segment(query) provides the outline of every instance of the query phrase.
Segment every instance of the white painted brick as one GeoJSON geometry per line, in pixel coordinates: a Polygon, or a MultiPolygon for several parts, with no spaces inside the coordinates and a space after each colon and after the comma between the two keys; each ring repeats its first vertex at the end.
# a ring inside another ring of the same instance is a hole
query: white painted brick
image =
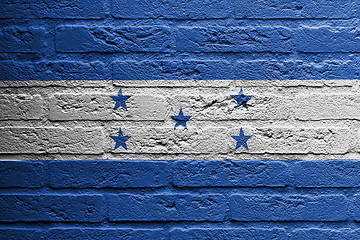
{"type": "MultiPolygon", "coordinates": [[[[243,127],[245,135],[252,135],[253,137],[248,140],[248,145],[251,153],[291,154],[343,154],[349,151],[351,142],[353,140],[353,136],[348,129],[344,128],[321,127],[317,128],[297,128],[279,127],[275,126],[276,127],[249,128],[243,127]]],[[[239,148],[235,153],[242,153],[247,152],[244,148],[239,148]]],[[[239,130],[232,130],[230,135],[239,135],[239,130]]],[[[233,145],[235,149],[235,140],[233,140],[233,145]]]]}
{"type": "Polygon", "coordinates": [[[25,127],[13,127],[11,128],[0,128],[0,153],[37,153],[35,154],[44,153],[60,153],[83,154],[98,154],[103,153],[103,148],[104,136],[101,128],[84,128],[80,127],[72,128],[44,127],[37,128],[25,127]]]}
{"type": "Polygon", "coordinates": [[[128,110],[126,110],[121,107],[115,110],[113,109],[115,105],[115,101],[109,97],[110,95],[114,96],[118,94],[111,93],[107,94],[85,93],[83,94],[56,94],[50,98],[50,120],[54,121],[73,120],[153,120],[164,120],[165,118],[167,107],[164,97],[160,96],[142,95],[134,95],[129,98],[126,103],[128,110]]]}
{"type": "Polygon", "coordinates": [[[118,128],[112,128],[109,134],[107,152],[111,152],[118,153],[122,152],[135,153],[152,153],[175,154],[180,153],[184,154],[199,153],[226,153],[230,151],[227,145],[223,145],[223,141],[227,138],[225,128],[212,128],[212,127],[200,129],[194,128],[191,127],[191,123],[188,122],[187,126],[189,130],[179,127],[175,130],[171,127],[145,127],[141,128],[135,127],[122,127],[123,136],[131,136],[131,138],[126,142],[128,150],[126,150],[120,147],[114,151],[115,142],[109,136],[117,136],[118,132],[118,128]]]}
{"type": "Polygon", "coordinates": [[[360,94],[330,94],[328,95],[306,95],[298,96],[294,102],[294,115],[296,119],[305,120],[312,120],[335,119],[353,119],[360,120],[360,94]]]}
{"type": "MultiPolygon", "coordinates": [[[[214,127],[192,128],[190,122],[188,122],[189,131],[179,127],[175,130],[169,127],[145,127],[141,128],[133,127],[122,128],[124,136],[132,136],[127,142],[128,151],[120,147],[114,151],[113,150],[115,143],[109,136],[107,152],[150,153],[174,154],[178,153],[191,154],[191,153],[198,154],[202,153],[213,154],[246,153],[297,154],[342,154],[347,152],[350,148],[350,144],[353,138],[348,129],[338,128],[298,128],[276,127],[268,127],[258,128],[242,126],[245,134],[254,136],[248,140],[249,151],[242,147],[235,151],[236,141],[230,136],[235,135],[239,135],[240,128],[214,127]]],[[[109,134],[113,136],[117,135],[118,128],[113,128],[109,134]]]]}
{"type": "Polygon", "coordinates": [[[19,95],[11,94],[0,94],[0,120],[24,120],[41,119],[44,111],[44,101],[40,95],[33,95],[33,96],[25,94],[17,94],[19,95]]]}
{"type": "Polygon", "coordinates": [[[228,91],[226,94],[218,95],[220,94],[206,95],[202,95],[200,92],[192,95],[180,95],[169,97],[168,101],[172,113],[176,112],[176,116],[181,106],[183,109],[185,115],[191,115],[193,120],[235,120],[242,119],[263,120],[274,119],[278,120],[283,119],[288,119],[292,116],[291,99],[272,95],[260,96],[254,95],[248,102],[248,110],[241,106],[235,109],[237,105],[236,101],[229,95],[232,94],[236,95],[238,93],[232,93],[228,91]]]}

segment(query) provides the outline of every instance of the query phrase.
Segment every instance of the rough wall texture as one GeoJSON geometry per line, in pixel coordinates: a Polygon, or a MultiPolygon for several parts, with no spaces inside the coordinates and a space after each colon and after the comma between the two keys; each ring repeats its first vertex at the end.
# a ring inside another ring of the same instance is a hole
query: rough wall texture
{"type": "Polygon", "coordinates": [[[201,81],[189,80],[183,81],[177,80],[135,81],[18,81],[0,82],[0,135],[0,151],[5,159],[23,160],[92,159],[157,159],[161,160],[186,159],[297,159],[305,160],[352,159],[360,158],[359,128],[360,112],[360,80],[308,80],[276,81],[224,80],[201,81]],[[236,141],[230,136],[237,135],[242,127],[246,135],[253,135],[248,141],[250,152],[241,147],[235,151],[236,141]],[[230,95],[237,94],[242,87],[244,94],[252,96],[247,109],[241,106],[235,110],[236,102],[230,95]],[[178,114],[181,107],[185,115],[192,115],[187,123],[188,130],[181,127],[174,130],[175,121],[170,117],[178,114]],[[132,96],[126,101],[128,111],[121,107],[114,110],[115,101],[109,97],[115,95],[121,87],[124,95],[132,96]],[[109,136],[116,136],[120,127],[124,135],[132,137],[126,142],[128,149],[120,148],[114,150],[114,141],[109,136]]]}
{"type": "Polygon", "coordinates": [[[360,83],[358,79],[360,73],[359,0],[209,0],[205,1],[183,0],[9,0],[0,2],[0,170],[0,239],[212,239],[360,239],[360,83]],[[127,102],[128,111],[121,107],[114,111],[114,102],[109,96],[116,95],[120,88],[131,97],[127,102]],[[230,95],[237,94],[241,88],[252,97],[246,109],[242,107],[234,110],[236,103],[230,95]],[[170,117],[178,114],[180,106],[191,118],[187,124],[188,130],[174,127],[175,121],[170,117]],[[248,141],[249,151],[242,147],[235,150],[236,141],[230,136],[239,134],[240,127],[251,137],[248,141]],[[127,150],[121,147],[115,150],[112,136],[117,135],[120,126],[125,136],[132,136],[127,142],[127,150]]]}
{"type": "Polygon", "coordinates": [[[0,156],[4,161],[0,161],[0,239],[241,239],[360,239],[360,201],[360,151],[359,130],[360,82],[355,80],[263,81],[216,80],[210,81],[158,81],[9,81],[0,83],[1,118],[0,125],[0,156]],[[247,109],[242,107],[235,110],[236,102],[230,95],[237,94],[241,86],[245,94],[252,95],[247,109]],[[238,134],[240,128],[251,137],[248,141],[249,151],[242,147],[235,150],[236,142],[230,136],[238,134]],[[114,111],[114,101],[108,96],[115,95],[120,87],[123,94],[131,96],[126,102],[128,110],[120,107],[114,111]],[[187,123],[188,131],[181,126],[174,130],[175,121],[170,117],[177,114],[181,106],[185,115],[193,116],[187,123]],[[117,134],[120,126],[125,136],[132,136],[127,142],[127,150],[121,147],[114,150],[115,142],[109,137],[117,134]]]}
{"type": "Polygon", "coordinates": [[[360,162],[347,160],[310,161],[248,160],[177,160],[173,161],[139,160],[55,160],[50,161],[0,161],[1,174],[0,185],[2,192],[0,196],[0,239],[173,239],[339,239],[359,239],[360,235],[360,197],[358,190],[360,183],[360,162]]]}
{"type": "Polygon", "coordinates": [[[43,0],[9,0],[0,2],[0,80],[65,80],[83,79],[92,80],[115,79],[122,80],[137,79],[312,79],[358,79],[360,56],[359,23],[360,3],[356,0],[229,0],[211,0],[205,1],[185,0],[43,0]]]}

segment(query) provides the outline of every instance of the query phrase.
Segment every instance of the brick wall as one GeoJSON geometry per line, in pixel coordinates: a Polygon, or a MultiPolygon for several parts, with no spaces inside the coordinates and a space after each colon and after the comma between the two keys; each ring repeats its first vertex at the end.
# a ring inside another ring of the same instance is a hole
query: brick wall
{"type": "Polygon", "coordinates": [[[360,82],[356,80],[325,80],[259,81],[241,80],[183,81],[177,80],[135,81],[9,81],[0,83],[0,136],[0,151],[6,159],[25,160],[54,159],[158,159],[162,160],[183,159],[289,159],[314,160],[339,159],[355,159],[359,157],[360,149],[359,135],[360,105],[360,82]],[[236,102],[230,95],[238,93],[241,87],[246,95],[252,95],[248,109],[242,107],[235,110],[236,102]],[[250,152],[241,147],[235,151],[235,142],[231,135],[238,135],[241,127],[246,135],[253,135],[248,141],[250,152]],[[124,95],[132,96],[127,100],[127,110],[121,107],[114,111],[114,100],[109,97],[116,94],[121,87],[124,95]],[[132,136],[127,142],[128,149],[119,148],[114,151],[114,141],[109,136],[116,136],[120,127],[125,136],[132,136]],[[178,114],[181,106],[185,115],[192,115],[187,124],[188,130],[181,127],[174,130],[175,121],[170,117],[178,114]]]}
{"type": "Polygon", "coordinates": [[[360,3],[355,0],[312,0],[302,1],[270,0],[212,0],[204,1],[182,0],[70,0],[8,0],[0,3],[0,239],[259,239],[360,239],[360,81],[343,79],[359,79],[360,60],[359,17],[360,3]],[[128,110],[121,108],[114,110],[114,102],[109,96],[116,95],[120,88],[131,97],[127,102],[128,110]],[[235,109],[236,103],[230,95],[238,93],[241,87],[251,97],[247,108],[235,109]],[[175,130],[172,116],[178,114],[180,106],[186,115],[191,115],[187,130],[180,127],[175,130]],[[249,151],[242,147],[235,150],[236,142],[230,136],[239,134],[240,127],[251,137],[248,141],[249,151]],[[109,137],[116,135],[121,126],[124,135],[132,137],[127,141],[127,148],[114,149],[115,142],[109,137]]]}
{"type": "Polygon", "coordinates": [[[360,5],[357,0],[306,0],[296,1],[274,0],[212,0],[206,1],[184,0],[156,0],[152,1],[136,0],[45,0],[10,0],[0,2],[0,80],[64,80],[85,79],[92,80],[115,79],[119,80],[146,79],[346,79],[359,79],[359,58],[360,46],[358,20],[360,5]]]}
{"type": "Polygon", "coordinates": [[[185,160],[167,161],[145,160],[60,160],[56,161],[0,161],[2,171],[0,205],[0,238],[5,239],[189,239],[358,239],[360,235],[358,224],[360,220],[360,198],[358,192],[360,184],[360,161],[348,160],[308,161],[240,160],[185,160]]]}
{"type": "Polygon", "coordinates": [[[0,168],[0,238],[11,239],[120,239],[358,239],[360,235],[358,223],[360,219],[360,188],[359,95],[360,82],[356,80],[237,81],[233,80],[193,81],[10,81],[1,83],[0,92],[1,109],[0,168]],[[253,95],[247,108],[234,109],[237,103],[229,96],[238,92],[241,86],[245,94],[253,95]],[[128,111],[122,108],[114,110],[114,101],[108,96],[117,94],[119,88],[131,97],[127,102],[128,111]],[[187,124],[188,130],[181,127],[174,130],[175,121],[169,116],[177,114],[181,106],[186,115],[193,115],[187,124]],[[249,151],[242,147],[235,150],[236,142],[230,136],[238,134],[240,126],[247,135],[253,135],[248,141],[249,151]],[[127,142],[128,149],[120,148],[114,150],[115,142],[109,137],[117,134],[120,126],[125,136],[132,136],[127,142]]]}

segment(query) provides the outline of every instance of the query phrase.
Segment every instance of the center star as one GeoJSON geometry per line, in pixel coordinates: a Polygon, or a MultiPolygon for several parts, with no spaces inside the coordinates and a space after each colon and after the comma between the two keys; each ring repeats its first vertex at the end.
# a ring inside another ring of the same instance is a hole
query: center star
{"type": "Polygon", "coordinates": [[[174,130],[179,126],[181,125],[182,126],[186,129],[187,129],[186,122],[192,117],[190,116],[184,116],[182,109],[181,107],[179,113],[177,116],[171,116],[173,119],[177,121],[174,127],[174,130]]]}
{"type": "Polygon", "coordinates": [[[118,136],[109,136],[116,142],[115,146],[114,150],[115,150],[119,147],[121,146],[125,149],[127,150],[126,141],[132,136],[123,136],[123,134],[121,128],[119,128],[119,131],[118,136]]]}
{"type": "Polygon", "coordinates": [[[237,141],[236,146],[235,152],[239,147],[243,146],[248,150],[249,150],[248,148],[247,141],[253,136],[245,136],[243,131],[241,127],[239,136],[230,136],[233,138],[237,141]]]}
{"type": "Polygon", "coordinates": [[[234,108],[236,109],[241,105],[247,109],[248,109],[247,103],[251,98],[253,96],[244,95],[243,92],[242,87],[238,95],[229,95],[232,97],[237,101],[237,106],[234,108]]]}
{"type": "Polygon", "coordinates": [[[126,101],[132,96],[127,96],[122,94],[122,91],[120,87],[118,94],[118,96],[110,96],[112,99],[116,101],[114,109],[115,110],[121,106],[126,110],[127,110],[126,101]]]}

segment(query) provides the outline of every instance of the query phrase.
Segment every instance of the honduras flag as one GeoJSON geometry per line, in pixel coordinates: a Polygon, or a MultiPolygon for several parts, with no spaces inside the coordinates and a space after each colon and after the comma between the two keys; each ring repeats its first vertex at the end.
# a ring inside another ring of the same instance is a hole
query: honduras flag
{"type": "Polygon", "coordinates": [[[359,122],[360,118],[359,47],[358,19],[359,3],[349,0],[272,1],[251,0],[209,0],[205,1],[183,0],[111,0],[107,1],[79,0],[10,0],[0,2],[0,167],[0,239],[241,239],[359,239],[360,203],[359,122]]]}

